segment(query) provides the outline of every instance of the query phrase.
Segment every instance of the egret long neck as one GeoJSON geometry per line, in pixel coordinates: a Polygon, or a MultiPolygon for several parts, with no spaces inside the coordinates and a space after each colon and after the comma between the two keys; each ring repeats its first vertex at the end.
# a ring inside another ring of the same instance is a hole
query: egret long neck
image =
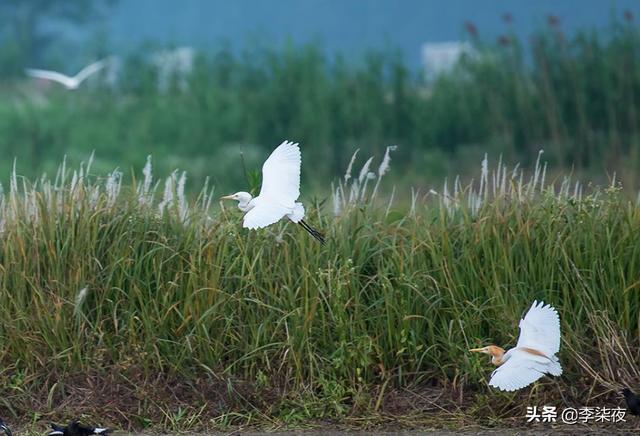
{"type": "Polygon", "coordinates": [[[252,198],[248,199],[244,199],[239,201],[238,204],[238,208],[243,212],[247,212],[253,208],[254,207],[253,200],[252,198]]]}
{"type": "Polygon", "coordinates": [[[496,346],[491,346],[490,349],[490,353],[492,357],[492,360],[491,360],[494,365],[499,366],[503,364],[506,360],[506,355],[505,350],[501,348],[496,346]]]}

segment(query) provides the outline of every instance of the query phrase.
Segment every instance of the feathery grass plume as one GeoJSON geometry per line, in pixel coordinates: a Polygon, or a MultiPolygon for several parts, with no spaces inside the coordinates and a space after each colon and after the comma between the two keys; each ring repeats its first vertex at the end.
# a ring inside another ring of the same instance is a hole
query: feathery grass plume
{"type": "Polygon", "coordinates": [[[18,202],[18,184],[17,179],[16,160],[14,159],[11,176],[10,177],[10,212],[12,216],[16,216],[19,205],[18,202]]]}
{"type": "Polygon", "coordinates": [[[363,205],[373,203],[377,195],[379,185],[381,178],[388,172],[390,165],[390,151],[396,150],[396,146],[389,146],[376,173],[369,171],[374,157],[370,157],[364,164],[359,173],[357,178],[352,178],[351,174],[358,150],[352,155],[346,172],[343,179],[338,179],[336,186],[332,182],[331,189],[333,211],[335,216],[342,214],[351,205],[363,205]],[[372,194],[367,195],[367,189],[369,181],[377,178],[372,194]],[[344,194],[348,189],[348,195],[344,194]]]}
{"type": "Polygon", "coordinates": [[[153,191],[151,190],[152,182],[152,169],[151,154],[147,158],[146,163],[143,169],[143,182],[138,187],[138,201],[141,206],[149,206],[153,201],[153,191]]]}
{"type": "Polygon", "coordinates": [[[181,222],[186,222],[189,212],[185,195],[186,175],[186,171],[183,171],[178,179],[176,191],[177,197],[177,201],[178,215],[181,222]]]}
{"type": "Polygon", "coordinates": [[[481,169],[480,186],[478,192],[478,199],[481,201],[486,200],[488,193],[488,177],[489,173],[488,166],[488,156],[485,152],[484,158],[481,163],[481,169]]]}
{"type": "Polygon", "coordinates": [[[453,216],[455,212],[452,207],[452,203],[450,195],[449,196],[448,180],[449,179],[445,178],[444,182],[442,198],[442,203],[446,211],[449,216],[453,216]]]}
{"type": "Polygon", "coordinates": [[[100,187],[99,185],[95,185],[89,189],[89,203],[91,210],[95,210],[97,208],[99,199],[100,199],[100,187]]]}
{"type": "Polygon", "coordinates": [[[498,163],[497,168],[493,171],[492,172],[492,194],[494,198],[495,198],[499,189],[500,184],[500,180],[502,172],[502,155],[499,155],[498,163]]]}
{"type": "Polygon", "coordinates": [[[469,194],[468,201],[469,208],[470,214],[472,217],[476,217],[482,205],[482,198],[480,194],[475,192],[472,189],[469,194]]]}
{"type": "Polygon", "coordinates": [[[187,221],[189,214],[185,192],[186,178],[186,172],[184,171],[178,176],[179,170],[174,170],[165,180],[163,195],[162,201],[158,204],[158,212],[161,217],[165,213],[173,213],[180,221],[184,223],[187,221]]]}
{"type": "MultiPolygon", "coordinates": [[[[536,189],[541,172],[540,161],[541,157],[545,150],[539,150],[534,170],[534,173],[531,181],[527,187],[527,196],[531,196],[535,195],[536,189]]],[[[540,191],[542,191],[542,187],[541,185],[540,191]]]]}
{"type": "Polygon", "coordinates": [[[365,177],[364,184],[362,184],[360,193],[360,197],[359,199],[361,203],[365,203],[366,201],[366,194],[367,190],[366,189],[369,181],[375,179],[375,173],[374,173],[370,171],[368,172],[367,172],[365,177]]]}
{"type": "Polygon", "coordinates": [[[359,150],[360,149],[356,149],[351,158],[345,173],[344,178],[344,182],[347,184],[351,177],[352,168],[359,150]]]}
{"type": "Polygon", "coordinates": [[[390,167],[390,151],[394,151],[397,149],[397,145],[387,146],[386,149],[385,154],[381,163],[378,169],[377,179],[372,195],[372,199],[375,199],[377,195],[379,185],[382,178],[387,172],[390,167]]]}
{"type": "Polygon", "coordinates": [[[397,145],[387,146],[386,149],[385,154],[381,163],[378,169],[378,177],[380,178],[384,176],[389,169],[390,167],[390,153],[391,151],[395,151],[397,149],[397,145]]]}
{"type": "Polygon", "coordinates": [[[120,195],[122,179],[123,174],[117,169],[114,169],[107,177],[105,184],[106,201],[107,207],[112,208],[114,207],[119,196],[120,195]]]}
{"type": "MultiPolygon", "coordinates": [[[[485,203],[498,200],[523,202],[527,199],[534,199],[538,193],[543,194],[547,188],[546,181],[547,163],[540,161],[541,152],[539,153],[536,166],[529,179],[525,183],[524,174],[518,163],[510,173],[501,156],[495,170],[490,170],[488,162],[488,154],[484,155],[480,168],[480,182],[477,190],[473,179],[463,188],[459,174],[455,179],[452,194],[447,178],[445,178],[440,203],[450,218],[466,204],[466,209],[471,216],[477,216],[485,203]]],[[[564,177],[557,198],[569,197],[571,181],[569,177],[564,177]]],[[[573,198],[581,198],[581,188],[579,184],[574,189],[573,198]]],[[[553,187],[548,188],[553,192],[553,187]]]]}
{"type": "Polygon", "coordinates": [[[333,209],[334,216],[339,216],[341,212],[342,209],[341,204],[341,196],[339,186],[335,187],[333,181],[331,184],[332,199],[333,209]]]}
{"type": "Polygon", "coordinates": [[[575,200],[581,200],[582,198],[582,187],[579,181],[577,181],[576,180],[572,199],[573,198],[575,200]]]}
{"type": "MultiPolygon", "coordinates": [[[[65,154],[63,157],[62,163],[58,168],[56,175],[55,181],[54,182],[54,186],[56,191],[65,185],[66,171],[66,161],[67,157],[65,154]]],[[[14,161],[14,170],[15,168],[15,159],[14,161]]]]}
{"type": "Polygon", "coordinates": [[[162,217],[166,209],[171,209],[174,204],[174,195],[176,187],[177,170],[174,170],[165,180],[163,195],[162,199],[158,206],[159,215],[162,217]]]}
{"type": "Polygon", "coordinates": [[[361,169],[358,177],[358,181],[361,186],[364,182],[369,176],[370,171],[369,170],[371,164],[373,159],[372,155],[365,163],[361,169]]]}
{"type": "Polygon", "coordinates": [[[25,215],[28,222],[33,223],[37,221],[39,217],[38,212],[37,195],[37,191],[33,190],[31,191],[25,192],[24,198],[25,208],[25,215]]]}
{"type": "Polygon", "coordinates": [[[513,180],[517,178],[519,173],[520,173],[520,163],[516,163],[513,170],[512,169],[511,178],[513,180]]]}
{"type": "Polygon", "coordinates": [[[83,313],[83,306],[87,296],[88,292],[88,287],[85,286],[77,292],[75,299],[74,310],[74,315],[78,320],[82,317],[83,313]]]}
{"type": "Polygon", "coordinates": [[[369,170],[371,164],[373,159],[373,156],[366,161],[361,170],[358,177],[357,182],[357,186],[355,183],[354,185],[356,189],[354,191],[355,202],[359,202],[364,203],[367,183],[372,178],[372,174],[369,170]]]}
{"type": "Polygon", "coordinates": [[[74,192],[77,184],[78,182],[78,174],[76,170],[74,170],[69,189],[69,190],[72,196],[74,192]]]}
{"type": "Polygon", "coordinates": [[[354,179],[351,185],[349,195],[349,204],[356,204],[359,197],[359,186],[358,179],[354,179]]]}

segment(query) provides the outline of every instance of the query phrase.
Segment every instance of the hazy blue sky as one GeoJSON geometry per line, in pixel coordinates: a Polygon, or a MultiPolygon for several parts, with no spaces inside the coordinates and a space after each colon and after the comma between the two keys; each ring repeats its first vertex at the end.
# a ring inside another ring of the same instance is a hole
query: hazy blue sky
{"type": "Polygon", "coordinates": [[[116,48],[126,48],[146,40],[184,45],[206,46],[215,44],[224,39],[235,45],[241,45],[249,39],[258,37],[263,41],[278,43],[287,36],[298,42],[320,39],[328,50],[339,50],[349,53],[359,52],[368,47],[378,47],[387,43],[402,48],[410,62],[418,62],[420,45],[426,41],[458,40],[463,37],[463,21],[474,21],[482,36],[494,39],[506,30],[500,16],[505,12],[510,12],[514,18],[513,26],[519,34],[525,35],[544,24],[548,13],[552,13],[560,18],[566,31],[583,26],[606,26],[614,9],[619,15],[628,8],[640,19],[640,0],[634,0],[334,0],[121,0],[107,21],[107,33],[116,48]]]}

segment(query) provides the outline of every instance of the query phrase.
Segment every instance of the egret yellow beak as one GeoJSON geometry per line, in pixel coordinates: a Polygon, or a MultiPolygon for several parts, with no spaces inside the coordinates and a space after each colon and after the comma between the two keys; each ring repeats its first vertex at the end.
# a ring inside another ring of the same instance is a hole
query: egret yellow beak
{"type": "Polygon", "coordinates": [[[482,348],[469,349],[470,352],[475,352],[486,353],[487,351],[486,347],[482,348]]]}
{"type": "Polygon", "coordinates": [[[233,200],[233,195],[228,195],[220,197],[220,200],[233,200]]]}

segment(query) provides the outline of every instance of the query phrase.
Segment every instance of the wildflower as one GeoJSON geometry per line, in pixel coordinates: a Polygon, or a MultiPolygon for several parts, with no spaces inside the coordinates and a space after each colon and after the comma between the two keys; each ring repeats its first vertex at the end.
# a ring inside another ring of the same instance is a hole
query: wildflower
{"type": "Polygon", "coordinates": [[[464,25],[467,32],[472,38],[477,38],[478,36],[478,31],[476,26],[473,22],[469,21],[465,21],[464,25]]]}

